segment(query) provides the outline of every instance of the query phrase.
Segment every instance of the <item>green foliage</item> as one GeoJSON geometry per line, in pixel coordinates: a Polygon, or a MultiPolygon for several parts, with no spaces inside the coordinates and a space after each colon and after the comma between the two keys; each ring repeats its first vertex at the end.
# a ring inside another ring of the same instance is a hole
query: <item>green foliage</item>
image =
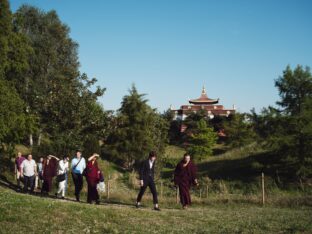
{"type": "Polygon", "coordinates": [[[4,74],[5,68],[7,67],[8,63],[7,56],[9,49],[8,45],[9,41],[9,36],[11,32],[12,25],[11,24],[12,16],[8,0],[0,0],[0,10],[1,8],[0,15],[0,65],[0,78],[2,78],[4,74]]]}
{"type": "MultiPolygon", "coordinates": [[[[108,122],[108,114],[104,110],[102,106],[97,103],[97,98],[104,94],[105,89],[96,86],[95,92],[90,90],[96,82],[96,78],[89,79],[86,74],[79,74],[78,44],[69,37],[69,27],[61,22],[55,11],[44,12],[34,7],[25,5],[19,8],[16,13],[12,15],[7,1],[0,1],[1,7],[0,23],[1,27],[0,38],[0,55],[2,61],[0,67],[0,79],[4,79],[8,82],[5,86],[1,82],[2,88],[7,91],[2,95],[3,102],[7,102],[15,107],[20,106],[16,112],[18,116],[25,112],[26,125],[20,119],[20,127],[27,125],[21,133],[17,127],[15,132],[20,137],[6,137],[7,143],[13,143],[18,140],[27,139],[26,135],[34,135],[38,145],[33,149],[39,153],[46,152],[63,155],[71,152],[78,147],[80,148],[84,145],[89,145],[91,138],[101,140],[107,136],[108,122]],[[22,99],[21,105],[13,103],[7,100],[9,92],[15,97],[14,102],[18,98],[22,99]],[[12,94],[17,91],[17,97],[12,94]]],[[[14,107],[3,106],[3,111],[9,111],[14,107]]],[[[11,128],[10,124],[4,123],[5,128],[11,128]]]]}
{"type": "Polygon", "coordinates": [[[310,70],[309,66],[304,69],[299,65],[292,71],[288,65],[283,73],[283,76],[279,77],[275,82],[275,85],[278,89],[281,100],[276,103],[282,108],[285,113],[292,115],[300,114],[302,110],[304,103],[307,98],[312,98],[312,79],[310,70]]]}
{"type": "Polygon", "coordinates": [[[304,70],[301,66],[297,66],[293,72],[288,65],[282,76],[277,79],[275,84],[279,91],[280,99],[277,103],[281,109],[277,109],[272,107],[265,109],[258,115],[253,112],[251,116],[256,131],[262,140],[266,142],[272,151],[273,150],[278,157],[278,162],[284,166],[285,174],[291,177],[296,177],[300,179],[308,178],[312,176],[312,129],[311,125],[312,119],[312,76],[308,67],[304,70]]]}
{"type": "Polygon", "coordinates": [[[0,109],[0,146],[13,144],[13,145],[21,141],[25,135],[30,129],[34,128],[33,118],[25,113],[25,107],[24,103],[20,98],[15,89],[11,87],[7,81],[0,79],[0,104],[1,102],[0,109]]]}
{"type": "Polygon", "coordinates": [[[230,145],[232,147],[241,147],[251,143],[256,140],[256,135],[254,131],[252,123],[248,120],[248,115],[246,114],[235,113],[235,114],[230,116],[229,121],[225,122],[224,127],[226,135],[226,144],[230,145]]]}
{"type": "Polygon", "coordinates": [[[160,115],[147,104],[147,100],[145,99],[143,94],[139,94],[134,85],[133,85],[128,95],[124,96],[121,107],[116,117],[116,128],[109,136],[106,142],[104,149],[110,156],[113,160],[121,160],[129,168],[131,168],[135,162],[143,159],[147,157],[149,151],[154,150],[158,152],[159,156],[163,153],[165,144],[167,140],[167,132],[168,128],[167,123],[160,115]]]}
{"type": "Polygon", "coordinates": [[[192,133],[189,137],[189,141],[188,152],[197,160],[202,160],[212,155],[212,149],[214,145],[215,145],[217,140],[217,136],[213,129],[207,126],[206,121],[202,119],[197,123],[196,128],[193,128],[193,132],[192,133]]]}

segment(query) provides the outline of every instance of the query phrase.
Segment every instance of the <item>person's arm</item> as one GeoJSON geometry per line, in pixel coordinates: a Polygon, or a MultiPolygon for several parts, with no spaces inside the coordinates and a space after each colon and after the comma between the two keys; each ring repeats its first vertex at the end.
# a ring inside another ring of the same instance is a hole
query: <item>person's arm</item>
{"type": "Polygon", "coordinates": [[[25,159],[21,164],[19,169],[21,173],[20,174],[21,177],[23,177],[23,168],[25,159]]]}
{"type": "Polygon", "coordinates": [[[61,160],[55,156],[51,155],[48,156],[50,156],[58,161],[61,160]]]}
{"type": "Polygon", "coordinates": [[[34,170],[36,177],[38,175],[37,170],[37,165],[34,161],[34,170]]]}
{"type": "Polygon", "coordinates": [[[98,159],[99,157],[99,155],[97,154],[93,154],[92,156],[88,158],[88,161],[90,161],[97,157],[98,159]]]}
{"type": "Polygon", "coordinates": [[[140,186],[143,186],[144,185],[143,176],[144,178],[145,164],[145,160],[142,164],[142,165],[140,169],[139,175],[140,179],[140,186]]]}
{"type": "Polygon", "coordinates": [[[14,167],[14,171],[16,175],[17,171],[16,160],[14,164],[15,165],[14,167]]]}

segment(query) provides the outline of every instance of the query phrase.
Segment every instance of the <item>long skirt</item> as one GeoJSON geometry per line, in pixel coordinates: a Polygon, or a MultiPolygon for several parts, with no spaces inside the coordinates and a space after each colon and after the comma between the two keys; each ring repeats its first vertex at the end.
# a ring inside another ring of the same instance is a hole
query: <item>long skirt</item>
{"type": "Polygon", "coordinates": [[[51,191],[52,187],[52,177],[46,177],[44,178],[43,179],[43,183],[41,192],[44,192],[49,193],[51,191]]]}
{"type": "Polygon", "coordinates": [[[94,201],[98,202],[99,198],[99,195],[97,189],[97,183],[88,183],[88,187],[87,202],[92,203],[90,202],[94,201]]]}
{"type": "Polygon", "coordinates": [[[180,201],[183,206],[190,205],[191,203],[191,199],[189,189],[190,191],[190,185],[184,184],[185,183],[181,183],[177,186],[179,186],[180,200],[180,201]]]}

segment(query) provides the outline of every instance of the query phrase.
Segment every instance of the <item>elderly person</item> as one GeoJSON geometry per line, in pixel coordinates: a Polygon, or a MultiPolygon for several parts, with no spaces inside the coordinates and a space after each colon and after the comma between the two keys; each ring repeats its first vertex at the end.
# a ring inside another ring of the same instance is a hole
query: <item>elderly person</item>
{"type": "Polygon", "coordinates": [[[92,156],[88,158],[88,161],[85,174],[88,186],[87,202],[91,204],[94,200],[96,203],[97,204],[99,204],[99,195],[97,189],[97,185],[100,181],[101,176],[101,172],[98,166],[97,159],[100,156],[97,154],[93,154],[92,156]]]}
{"type": "Polygon", "coordinates": [[[22,162],[20,166],[20,170],[24,179],[24,192],[27,193],[28,191],[28,186],[30,189],[30,193],[33,193],[34,189],[35,175],[36,177],[37,173],[36,167],[37,169],[36,162],[32,159],[32,155],[30,153],[27,157],[27,159],[22,162]]]}
{"type": "Polygon", "coordinates": [[[180,194],[180,201],[184,210],[185,209],[191,204],[191,199],[189,190],[190,190],[192,184],[197,185],[198,187],[198,182],[196,176],[197,171],[196,167],[192,162],[189,154],[185,154],[183,158],[177,165],[174,174],[174,182],[176,186],[178,186],[180,194]]]}

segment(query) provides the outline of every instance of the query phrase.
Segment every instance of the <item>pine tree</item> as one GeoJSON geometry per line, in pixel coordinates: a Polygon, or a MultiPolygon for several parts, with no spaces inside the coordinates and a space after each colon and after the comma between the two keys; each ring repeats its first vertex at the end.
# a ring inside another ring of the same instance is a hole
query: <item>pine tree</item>
{"type": "Polygon", "coordinates": [[[214,145],[216,144],[217,139],[217,135],[214,131],[213,128],[208,127],[206,121],[202,119],[196,124],[196,128],[194,128],[192,133],[189,137],[189,142],[188,151],[195,159],[200,161],[212,155],[213,150],[212,150],[214,145]]]}
{"type": "Polygon", "coordinates": [[[168,128],[165,121],[160,117],[156,111],[149,106],[143,94],[139,94],[134,84],[129,91],[129,95],[124,96],[122,102],[121,107],[117,114],[116,120],[117,124],[114,131],[109,136],[106,142],[104,149],[110,156],[113,160],[122,161],[127,168],[131,169],[135,163],[147,157],[149,151],[154,150],[159,153],[159,157],[164,149],[164,145],[167,140],[167,134],[168,128]]]}

